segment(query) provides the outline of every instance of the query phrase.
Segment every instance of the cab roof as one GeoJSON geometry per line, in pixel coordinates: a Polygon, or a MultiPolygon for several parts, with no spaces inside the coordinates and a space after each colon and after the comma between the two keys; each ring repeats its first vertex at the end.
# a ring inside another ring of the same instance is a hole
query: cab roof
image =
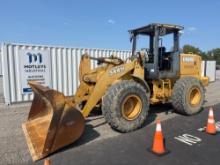
{"type": "Polygon", "coordinates": [[[164,33],[168,34],[178,31],[182,30],[185,28],[183,27],[178,25],[170,24],[165,24],[155,23],[151,23],[151,24],[138,28],[130,30],[129,29],[129,33],[133,34],[137,34],[150,35],[154,34],[156,26],[157,27],[158,27],[166,29],[166,32],[164,33]]]}

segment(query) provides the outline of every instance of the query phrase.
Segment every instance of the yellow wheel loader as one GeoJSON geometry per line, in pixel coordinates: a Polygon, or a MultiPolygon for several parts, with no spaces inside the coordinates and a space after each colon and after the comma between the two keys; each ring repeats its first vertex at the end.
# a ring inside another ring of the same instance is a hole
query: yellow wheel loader
{"type": "Polygon", "coordinates": [[[107,58],[102,57],[98,58],[91,57],[87,54],[82,55],[79,71],[80,84],[74,96],[72,97],[65,97],[62,93],[41,85],[36,82],[28,82],[34,93],[34,97],[28,119],[22,126],[30,152],[32,156],[33,160],[38,160],[59,149],[75,141],[82,135],[85,125],[85,119],[96,106],[100,106],[104,117],[110,126],[114,129],[121,132],[128,132],[133,131],[141,127],[147,118],[150,104],[165,103],[171,103],[177,112],[187,115],[192,115],[201,111],[204,100],[205,91],[204,87],[208,85],[208,77],[201,77],[201,56],[193,54],[180,54],[179,41],[180,32],[184,28],[176,25],[154,23],[137,29],[129,30],[131,36],[132,48],[132,55],[128,59],[123,60],[115,56],[111,56],[107,58]],[[172,45],[169,45],[172,49],[167,51],[163,43],[163,39],[167,36],[171,36],[172,45]],[[96,60],[99,65],[96,69],[91,69],[90,60],[96,60]],[[145,46],[140,50],[138,50],[138,39],[146,38],[146,42],[139,42],[145,46]]]}

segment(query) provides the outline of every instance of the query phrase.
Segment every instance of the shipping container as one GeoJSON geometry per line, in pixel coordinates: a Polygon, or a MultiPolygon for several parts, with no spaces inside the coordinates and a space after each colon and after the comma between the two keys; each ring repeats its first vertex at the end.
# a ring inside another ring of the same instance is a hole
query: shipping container
{"type": "Polygon", "coordinates": [[[1,77],[3,73],[2,70],[2,52],[0,48],[0,75],[1,77]]]}
{"type": "Polygon", "coordinates": [[[216,79],[216,61],[205,61],[205,76],[209,77],[209,81],[212,82],[214,82],[216,79]]]}
{"type": "Polygon", "coordinates": [[[205,76],[205,61],[202,61],[201,66],[201,76],[205,76]]]}
{"type": "MultiPolygon", "coordinates": [[[[74,94],[79,84],[78,71],[81,55],[86,52],[90,55],[94,57],[107,57],[114,54],[124,59],[130,56],[130,51],[103,49],[74,48],[70,47],[54,46],[36,45],[20,44],[12,44],[4,43],[1,48],[2,52],[2,63],[4,93],[5,103],[8,104],[22,102],[31,101],[33,98],[33,92],[27,92],[26,88],[22,88],[23,80],[25,76],[22,71],[21,66],[24,60],[28,59],[30,63],[39,58],[42,63],[42,58],[39,54],[45,53],[49,60],[48,67],[50,68],[49,75],[50,78],[48,86],[63,93],[67,96],[70,96],[74,94]],[[23,55],[25,51],[27,55],[23,55]]],[[[97,67],[97,62],[92,59],[92,68],[97,67]]]]}

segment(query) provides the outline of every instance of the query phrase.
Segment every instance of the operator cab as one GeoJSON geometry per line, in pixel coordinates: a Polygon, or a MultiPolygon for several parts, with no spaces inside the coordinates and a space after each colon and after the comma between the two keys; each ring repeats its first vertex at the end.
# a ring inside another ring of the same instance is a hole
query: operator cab
{"type": "Polygon", "coordinates": [[[177,77],[179,72],[179,57],[180,53],[179,48],[179,31],[183,30],[182,26],[167,24],[163,24],[153,23],[146,26],[137,29],[129,30],[131,36],[132,46],[132,56],[135,56],[141,54],[145,56],[143,62],[145,69],[145,75],[146,79],[150,79],[169,78],[177,77]],[[167,45],[164,41],[168,36],[171,43],[167,45]]]}

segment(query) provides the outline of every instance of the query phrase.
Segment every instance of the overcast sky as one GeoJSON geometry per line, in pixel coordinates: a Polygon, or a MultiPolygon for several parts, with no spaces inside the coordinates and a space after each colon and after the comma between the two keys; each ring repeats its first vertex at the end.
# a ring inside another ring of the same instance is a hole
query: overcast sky
{"type": "Polygon", "coordinates": [[[152,1],[144,0],[60,0],[1,0],[0,19],[0,42],[9,42],[54,45],[60,45],[76,47],[99,48],[126,49],[130,49],[129,35],[127,30],[148,24],[154,22],[178,24],[185,27],[182,36],[181,45],[187,44],[192,44],[204,50],[220,47],[220,1],[216,0],[187,0],[183,1],[173,0],[154,0],[152,1]]]}

